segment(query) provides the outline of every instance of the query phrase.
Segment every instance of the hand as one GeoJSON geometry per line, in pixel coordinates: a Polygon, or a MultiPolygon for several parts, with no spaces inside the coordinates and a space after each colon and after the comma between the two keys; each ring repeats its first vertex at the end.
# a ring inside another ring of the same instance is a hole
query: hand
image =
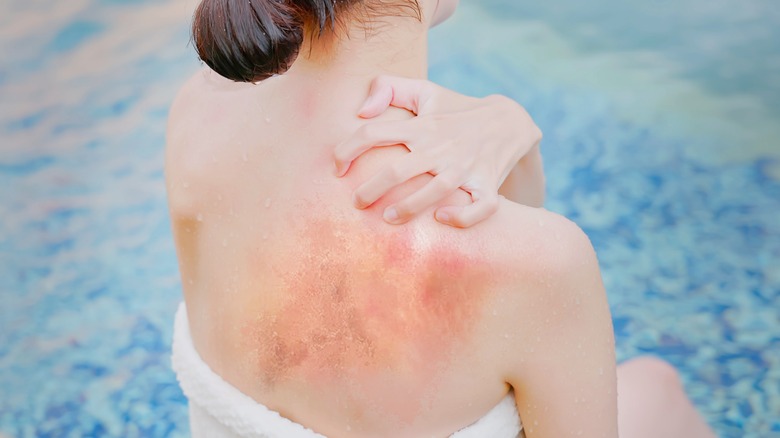
{"type": "Polygon", "coordinates": [[[404,223],[461,188],[472,196],[473,204],[464,207],[444,206],[435,210],[435,219],[442,223],[458,227],[469,227],[491,216],[497,210],[499,202],[498,189],[517,163],[533,149],[538,150],[541,132],[525,110],[511,99],[496,95],[480,99],[461,95],[428,81],[387,76],[379,76],[372,84],[369,96],[359,114],[363,118],[374,118],[381,114],[390,106],[405,108],[417,116],[409,120],[389,122],[375,122],[365,125],[335,149],[336,172],[339,177],[345,175],[352,162],[365,152],[375,147],[404,144],[411,153],[374,176],[356,190],[354,198],[357,208],[367,208],[393,188],[416,176],[426,173],[434,175],[433,179],[419,190],[386,209],[384,215],[385,220],[394,224],[404,223]]]}

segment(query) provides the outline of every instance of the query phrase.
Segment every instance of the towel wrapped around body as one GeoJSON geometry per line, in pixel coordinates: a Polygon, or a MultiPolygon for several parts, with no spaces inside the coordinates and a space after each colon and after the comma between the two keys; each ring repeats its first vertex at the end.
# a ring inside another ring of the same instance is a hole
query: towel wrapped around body
{"type": "MultiPolygon", "coordinates": [[[[228,438],[323,438],[325,437],[265,407],[226,382],[204,363],[195,349],[192,341],[184,302],[177,311],[175,320],[172,359],[172,365],[182,389],[189,401],[189,412],[191,432],[191,437],[228,438]]],[[[513,394],[510,392],[503,400],[477,422],[453,434],[450,438],[515,438],[521,435],[521,425],[513,394]]]]}

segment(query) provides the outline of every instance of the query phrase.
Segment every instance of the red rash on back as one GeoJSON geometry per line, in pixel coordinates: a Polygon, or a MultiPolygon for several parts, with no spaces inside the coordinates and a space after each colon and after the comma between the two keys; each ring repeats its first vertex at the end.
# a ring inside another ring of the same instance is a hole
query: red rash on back
{"type": "Polygon", "coordinates": [[[277,270],[286,288],[281,293],[281,305],[263,311],[244,326],[245,342],[255,352],[253,360],[259,377],[267,386],[290,380],[310,384],[331,384],[346,379],[360,378],[388,368],[401,375],[430,376],[447,363],[460,346],[466,346],[489,289],[489,275],[483,261],[463,255],[453,243],[427,242],[421,249],[415,245],[414,236],[403,228],[383,228],[382,232],[355,231],[325,220],[316,220],[306,225],[289,256],[280,258],[277,270]]]}

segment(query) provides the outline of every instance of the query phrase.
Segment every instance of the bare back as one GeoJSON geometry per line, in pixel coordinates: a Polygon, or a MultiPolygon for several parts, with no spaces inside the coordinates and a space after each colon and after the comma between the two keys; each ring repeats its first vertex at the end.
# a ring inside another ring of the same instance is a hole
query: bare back
{"type": "MultiPolygon", "coordinates": [[[[354,208],[350,200],[353,189],[387,162],[407,153],[401,145],[365,153],[342,180],[333,176],[332,151],[336,144],[364,123],[354,115],[369,85],[353,78],[330,82],[326,91],[281,75],[257,85],[235,85],[209,72],[200,72],[185,87],[172,110],[166,170],[171,210],[193,340],[200,355],[224,379],[259,402],[293,420],[329,436],[445,436],[477,420],[509,392],[506,350],[530,343],[543,324],[538,309],[545,306],[541,293],[555,281],[544,246],[560,227],[549,212],[512,205],[504,208],[493,219],[466,231],[439,225],[426,214],[404,226],[390,226],[380,219],[383,207],[431,178],[427,175],[413,179],[364,212],[354,208]],[[500,237],[509,226],[529,230],[522,249],[500,237]],[[518,267],[506,260],[508,252],[520,252],[527,265],[518,267]]],[[[446,202],[466,204],[470,197],[461,191],[446,202]]],[[[395,119],[411,117],[403,111],[389,111],[383,118],[395,119]]]]}

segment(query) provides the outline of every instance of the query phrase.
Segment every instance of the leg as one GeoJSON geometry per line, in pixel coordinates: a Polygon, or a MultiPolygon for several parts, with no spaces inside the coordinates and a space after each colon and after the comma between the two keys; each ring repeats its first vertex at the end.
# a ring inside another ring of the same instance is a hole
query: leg
{"type": "Polygon", "coordinates": [[[659,359],[646,357],[631,360],[617,367],[618,384],[618,421],[620,438],[668,437],[673,438],[705,438],[716,437],[713,432],[700,416],[686,395],[676,370],[669,364],[659,359]]]}

